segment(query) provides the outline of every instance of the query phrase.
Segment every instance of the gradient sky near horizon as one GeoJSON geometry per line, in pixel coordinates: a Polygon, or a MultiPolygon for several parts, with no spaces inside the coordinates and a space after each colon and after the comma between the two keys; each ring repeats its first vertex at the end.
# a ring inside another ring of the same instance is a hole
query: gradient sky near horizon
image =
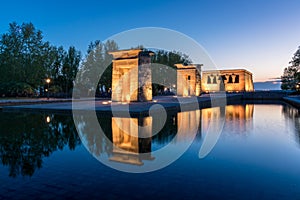
{"type": "Polygon", "coordinates": [[[112,1],[106,0],[90,0],[80,1],[72,0],[59,1],[55,0],[49,1],[1,1],[0,24],[0,34],[7,32],[9,23],[14,21],[20,24],[24,22],[32,22],[36,28],[42,31],[45,39],[55,45],[62,45],[66,48],[73,45],[85,54],[89,43],[98,39],[102,41],[115,34],[131,29],[143,27],[161,27],[175,30],[187,35],[195,40],[205,48],[219,69],[238,68],[245,68],[253,73],[254,81],[266,81],[280,76],[300,44],[300,28],[299,24],[300,14],[299,10],[300,6],[300,0],[196,0],[192,1],[186,0],[169,0],[133,1],[116,0],[112,1]]]}

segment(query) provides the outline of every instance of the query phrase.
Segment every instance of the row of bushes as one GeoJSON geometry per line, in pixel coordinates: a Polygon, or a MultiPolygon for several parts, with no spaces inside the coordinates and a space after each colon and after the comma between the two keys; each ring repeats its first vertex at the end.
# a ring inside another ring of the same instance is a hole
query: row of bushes
{"type": "MultiPolygon", "coordinates": [[[[40,89],[36,89],[34,88],[30,85],[26,83],[22,82],[8,82],[6,83],[0,83],[0,97],[29,97],[42,96],[46,96],[48,95],[46,91],[42,88],[40,89]]],[[[60,87],[56,85],[50,85],[48,92],[51,97],[62,97],[71,96],[64,93],[63,94],[61,87],[60,87]]],[[[43,87],[46,88],[47,88],[47,86],[43,87]]]]}
{"type": "Polygon", "coordinates": [[[22,82],[9,82],[5,83],[0,83],[0,95],[3,97],[8,97],[25,96],[33,96],[35,93],[35,91],[33,87],[26,83],[22,82]]]}

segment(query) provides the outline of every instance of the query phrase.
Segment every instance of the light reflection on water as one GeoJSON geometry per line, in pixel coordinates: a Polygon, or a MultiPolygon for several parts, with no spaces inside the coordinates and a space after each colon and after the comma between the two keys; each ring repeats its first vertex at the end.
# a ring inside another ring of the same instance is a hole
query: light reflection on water
{"type": "Polygon", "coordinates": [[[259,105],[248,104],[244,105],[229,105],[213,113],[211,109],[169,114],[161,132],[151,137],[137,138],[139,134],[148,135],[152,134],[151,124],[158,123],[152,117],[136,119],[99,117],[99,122],[107,136],[114,146],[108,144],[98,135],[86,135],[84,139],[89,145],[89,149],[98,156],[105,155],[113,162],[121,162],[128,165],[142,165],[146,162],[152,162],[156,159],[151,152],[163,147],[171,141],[179,145],[189,137],[189,130],[197,130],[197,134],[193,144],[183,156],[170,166],[156,172],[136,175],[118,172],[103,165],[90,155],[82,145],[73,123],[72,117],[67,115],[47,114],[12,113],[0,113],[0,157],[1,161],[0,172],[0,178],[2,186],[0,197],[18,198],[44,194],[45,198],[67,197],[72,194],[76,193],[78,198],[89,196],[96,197],[116,198],[120,197],[132,199],[141,197],[141,195],[155,195],[159,198],[177,198],[181,197],[192,198],[200,197],[213,198],[279,198],[300,197],[300,127],[299,110],[286,105],[259,105]],[[226,121],[221,135],[216,145],[205,159],[198,159],[198,152],[206,135],[211,119],[218,115],[225,114],[226,121]],[[141,134],[132,123],[137,124],[142,124],[148,127],[141,134]],[[174,140],[180,123],[185,131],[174,140]],[[113,187],[115,189],[108,194],[106,190],[113,187]],[[146,156],[139,157],[140,153],[150,153],[146,156]],[[200,120],[200,124],[195,123],[196,116],[200,120]],[[136,136],[126,132],[135,132],[136,136]],[[172,189],[166,186],[172,184],[172,189]]]}

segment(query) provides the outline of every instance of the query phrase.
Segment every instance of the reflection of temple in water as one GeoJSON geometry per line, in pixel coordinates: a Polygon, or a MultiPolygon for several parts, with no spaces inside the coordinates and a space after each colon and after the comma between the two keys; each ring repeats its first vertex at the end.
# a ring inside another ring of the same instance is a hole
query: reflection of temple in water
{"type": "Polygon", "coordinates": [[[182,112],[177,113],[177,133],[176,141],[183,141],[192,136],[195,132],[197,133],[197,137],[201,136],[201,110],[196,110],[192,111],[182,112]]]}
{"type": "Polygon", "coordinates": [[[112,117],[112,141],[114,146],[112,151],[113,155],[110,159],[112,161],[121,162],[131,164],[139,165],[143,165],[142,160],[151,160],[155,159],[151,155],[151,146],[152,124],[152,117],[136,118],[126,118],[112,117]]]}
{"type": "Polygon", "coordinates": [[[202,118],[201,116],[203,131],[209,130],[208,129],[211,121],[214,121],[215,126],[222,122],[220,119],[225,117],[225,127],[231,128],[236,133],[240,133],[245,132],[249,127],[250,129],[251,124],[249,124],[253,116],[254,105],[250,104],[245,104],[247,105],[228,105],[224,107],[216,107],[212,108],[202,109],[202,118]]]}
{"type": "Polygon", "coordinates": [[[201,118],[201,110],[193,110],[195,111],[182,112],[167,116],[167,119],[161,130],[157,135],[153,132],[157,123],[160,123],[159,119],[153,119],[153,117],[128,118],[114,117],[112,119],[112,138],[113,148],[109,160],[112,161],[136,165],[144,165],[143,160],[151,160],[156,159],[150,154],[153,151],[152,146],[153,139],[157,139],[161,140],[167,137],[167,141],[162,142],[166,145],[170,142],[178,143],[186,141],[196,134],[201,137],[201,126],[200,122],[201,118]],[[175,125],[176,129],[172,129],[175,125]]]}

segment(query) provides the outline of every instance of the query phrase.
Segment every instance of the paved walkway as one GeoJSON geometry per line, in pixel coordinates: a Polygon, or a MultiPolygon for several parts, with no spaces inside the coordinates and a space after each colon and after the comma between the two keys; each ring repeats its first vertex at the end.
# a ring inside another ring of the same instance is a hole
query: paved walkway
{"type": "MultiPolygon", "coordinates": [[[[72,100],[72,98],[35,98],[20,98],[2,99],[0,97],[0,106],[15,105],[33,104],[57,103],[60,102],[71,102],[72,100]]],[[[79,100],[85,101],[89,101],[95,99],[93,98],[83,98],[79,100]]],[[[105,98],[96,98],[96,100],[102,100],[105,98]]]]}
{"type": "MultiPolygon", "coordinates": [[[[75,111],[87,111],[96,110],[97,113],[128,115],[128,113],[135,115],[145,115],[149,114],[149,109],[153,112],[163,109],[170,111],[194,110],[200,107],[210,107],[211,103],[211,99],[209,95],[205,95],[200,97],[186,97],[166,96],[162,96],[154,97],[153,101],[149,102],[136,102],[124,103],[112,102],[108,99],[96,99],[96,102],[93,98],[77,99],[76,98],[72,104],[72,99],[22,99],[4,100],[0,101],[0,105],[2,102],[2,111],[31,111],[43,112],[47,111],[56,112],[70,113],[74,110],[75,111]]],[[[242,95],[231,95],[231,97],[236,98],[240,98],[242,95]]],[[[215,96],[215,99],[223,97],[221,96],[215,96]]]]}
{"type": "MultiPolygon", "coordinates": [[[[132,115],[148,115],[150,110],[153,112],[162,110],[173,111],[196,110],[194,109],[210,107],[212,100],[210,95],[203,95],[200,97],[191,97],[161,96],[157,96],[153,98],[153,101],[149,102],[140,102],[122,103],[112,102],[108,99],[92,98],[87,98],[75,99],[73,103],[71,98],[69,99],[40,98],[36,99],[0,99],[0,108],[4,111],[14,111],[47,112],[72,113],[72,111],[76,111],[81,112],[94,110],[98,113],[126,115],[127,117],[129,113],[132,115]]],[[[300,96],[289,96],[282,99],[296,107],[300,108],[300,96]]],[[[226,94],[227,100],[241,100],[244,96],[241,94],[226,94]]],[[[218,99],[222,99],[222,96],[212,94],[214,97],[214,101],[218,99]]]]}
{"type": "Polygon", "coordinates": [[[48,98],[50,99],[44,98],[15,98],[11,99],[0,99],[0,105],[15,104],[19,104],[40,103],[47,103],[56,102],[71,101],[71,99],[64,99],[48,98]]]}

